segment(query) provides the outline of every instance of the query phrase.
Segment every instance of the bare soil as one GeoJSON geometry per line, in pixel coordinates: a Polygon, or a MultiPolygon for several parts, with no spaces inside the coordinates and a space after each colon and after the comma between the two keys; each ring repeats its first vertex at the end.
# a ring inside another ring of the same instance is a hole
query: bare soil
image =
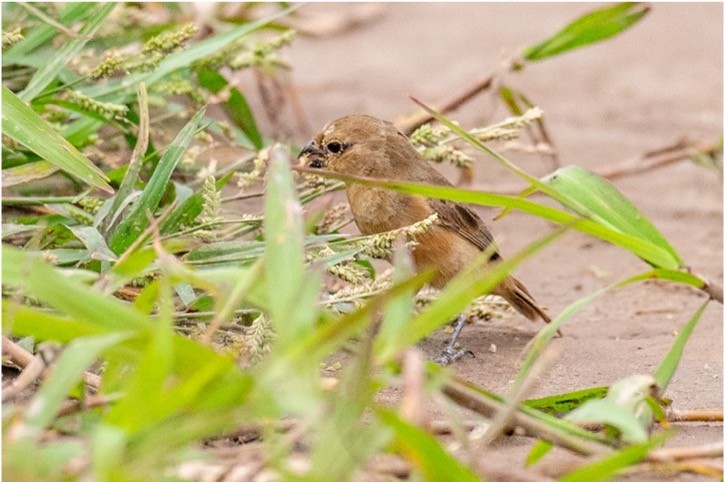
{"type": "MultiPolygon", "coordinates": [[[[326,30],[324,36],[299,38],[287,53],[294,82],[309,125],[299,125],[289,113],[281,121],[300,143],[327,122],[349,113],[365,113],[391,120],[415,110],[408,93],[434,105],[498,69],[502,58],[549,35],[570,20],[596,7],[592,4],[425,4],[311,4],[299,11],[311,25],[327,25],[325,21],[360,17],[348,28],[326,30]]],[[[722,134],[722,4],[654,4],[648,17],[626,33],[607,42],[527,66],[522,72],[506,75],[503,81],[523,91],[542,108],[562,163],[600,168],[672,143],[683,137],[714,143],[722,134]]],[[[695,290],[650,281],[604,295],[573,318],[555,344],[559,357],[530,396],[542,396],[614,382],[631,374],[651,374],[667,352],[678,331],[705,299],[695,290]]],[[[692,269],[722,283],[722,179],[720,174],[687,161],[616,181],[615,185],[660,229],[692,269]]],[[[570,233],[525,264],[515,273],[552,315],[558,313],[575,300],[647,268],[643,262],[619,248],[578,233],[570,233]]],[[[522,350],[539,328],[514,312],[501,319],[465,327],[460,342],[476,356],[464,358],[451,368],[460,376],[499,393],[507,392],[522,350]]],[[[722,409],[722,305],[711,302],[688,344],[678,371],[667,392],[676,409],[722,409]]],[[[494,222],[495,209],[478,209],[500,241],[503,256],[510,255],[554,228],[547,223],[519,213],[494,222]]],[[[470,128],[503,119],[507,113],[484,95],[451,116],[470,128]]],[[[722,440],[722,424],[677,424],[677,435],[666,443],[670,446],[702,444],[722,440]]],[[[490,460],[521,466],[531,442],[523,437],[510,437],[497,443],[490,460]]],[[[478,157],[474,185],[487,188],[516,182],[515,177],[490,160],[478,157]]],[[[545,174],[551,166],[536,156],[510,153],[510,157],[532,173],[545,174]]],[[[537,470],[542,474],[555,475],[564,461],[576,462],[562,450],[548,455],[537,470]]],[[[447,335],[440,332],[420,345],[429,358],[437,356],[447,335]]],[[[384,393],[384,398],[393,404],[399,393],[384,393]]],[[[430,406],[432,419],[442,415],[439,407],[430,406]]],[[[251,105],[256,112],[262,112],[260,104],[251,105]]],[[[696,478],[685,474],[680,480],[696,478]]]]}

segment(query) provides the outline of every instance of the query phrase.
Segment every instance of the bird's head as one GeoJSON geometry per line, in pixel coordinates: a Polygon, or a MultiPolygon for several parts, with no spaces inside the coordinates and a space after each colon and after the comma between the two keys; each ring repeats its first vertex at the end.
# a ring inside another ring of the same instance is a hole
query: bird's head
{"type": "Polygon", "coordinates": [[[392,123],[365,115],[350,115],[329,123],[300,152],[298,157],[307,167],[325,169],[345,174],[375,177],[391,177],[399,169],[404,169],[406,164],[414,161],[418,155],[406,137],[392,123]]]}

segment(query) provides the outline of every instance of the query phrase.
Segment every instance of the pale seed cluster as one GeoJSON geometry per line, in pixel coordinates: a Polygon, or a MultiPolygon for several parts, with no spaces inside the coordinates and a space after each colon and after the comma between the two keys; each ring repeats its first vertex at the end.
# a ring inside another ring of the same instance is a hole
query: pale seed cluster
{"type": "Polygon", "coordinates": [[[167,55],[182,47],[184,42],[192,37],[199,30],[194,25],[188,24],[175,29],[165,32],[151,38],[142,47],[140,52],[127,54],[111,51],[105,54],[101,62],[91,71],[90,76],[91,80],[98,80],[110,76],[119,71],[127,72],[148,71],[156,68],[167,55]]]}
{"type": "Polygon", "coordinates": [[[392,255],[394,246],[398,239],[403,239],[406,246],[411,249],[417,246],[416,237],[428,230],[438,222],[438,214],[434,213],[426,219],[405,227],[390,231],[377,234],[360,241],[364,247],[363,253],[370,257],[378,259],[385,259],[392,255]]]}
{"type": "Polygon", "coordinates": [[[11,30],[2,32],[2,48],[4,49],[11,46],[20,41],[24,38],[21,33],[21,29],[22,28],[18,27],[11,30]]]}
{"type": "Polygon", "coordinates": [[[347,203],[339,203],[327,210],[326,210],[322,218],[317,225],[317,234],[325,234],[333,232],[343,221],[346,215],[349,211],[349,207],[347,203]]]}
{"type": "Polygon", "coordinates": [[[270,321],[264,314],[260,314],[252,323],[244,336],[244,345],[241,353],[247,358],[249,365],[255,365],[260,362],[263,358],[271,349],[271,345],[275,337],[275,334],[271,325],[270,321]]]}
{"type": "Polygon", "coordinates": [[[253,161],[253,167],[251,171],[247,172],[236,172],[237,186],[243,190],[248,187],[265,173],[267,164],[269,160],[269,149],[262,149],[253,161]]]}
{"type": "Polygon", "coordinates": [[[84,110],[96,113],[107,118],[122,118],[128,111],[128,107],[124,105],[111,103],[101,102],[85,95],[80,92],[68,89],[64,92],[63,97],[67,100],[75,102],[84,110]]]}

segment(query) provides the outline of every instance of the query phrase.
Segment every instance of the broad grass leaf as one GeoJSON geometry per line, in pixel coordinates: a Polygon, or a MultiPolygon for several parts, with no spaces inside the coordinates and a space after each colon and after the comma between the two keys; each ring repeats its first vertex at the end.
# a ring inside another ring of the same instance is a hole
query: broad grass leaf
{"type": "Polygon", "coordinates": [[[682,261],[674,249],[657,229],[640,211],[607,180],[584,168],[576,166],[568,166],[557,170],[541,180],[565,195],[564,205],[584,217],[616,230],[642,239],[666,251],[671,256],[671,261],[664,266],[659,267],[668,268],[675,267],[674,263],[681,265],[682,261]]]}
{"type": "Polygon", "coordinates": [[[91,185],[108,192],[113,192],[112,188],[107,184],[107,178],[102,171],[61,136],[34,111],[7,88],[2,86],[2,126],[3,134],[7,135],[34,152],[47,161],[70,173],[91,185]]]}
{"type": "Polygon", "coordinates": [[[642,19],[651,10],[648,5],[640,3],[620,3],[613,5],[608,5],[583,16],[569,24],[551,37],[536,45],[526,48],[523,52],[523,57],[529,61],[537,61],[610,38],[624,31],[642,19]]]}
{"type": "Polygon", "coordinates": [[[111,235],[109,246],[112,251],[119,254],[126,250],[145,229],[149,222],[147,213],[154,213],[159,205],[167,186],[169,180],[175,168],[194,137],[198,126],[205,113],[205,109],[200,109],[184,127],[165,151],[139,199],[121,221],[111,235]]]}
{"type": "Polygon", "coordinates": [[[98,357],[105,350],[130,338],[132,334],[126,333],[107,334],[73,340],[65,349],[53,367],[51,374],[47,381],[43,383],[38,392],[29,405],[26,414],[26,421],[29,426],[38,430],[48,425],[68,393],[82,378],[85,371],[98,357]]]}
{"type": "Polygon", "coordinates": [[[313,309],[313,307],[298,305],[301,291],[305,282],[304,221],[301,204],[299,203],[291,173],[288,154],[277,148],[270,151],[268,178],[265,196],[265,207],[264,236],[266,243],[265,266],[265,274],[267,282],[268,298],[274,302],[269,306],[271,318],[279,336],[279,344],[291,343],[308,331],[310,325],[302,326],[297,323],[299,310],[313,309]]]}
{"type": "Polygon", "coordinates": [[[39,256],[27,253],[18,249],[2,245],[2,284],[20,288],[58,310],[72,316],[79,321],[84,321],[109,330],[135,330],[149,327],[149,322],[141,313],[114,299],[107,297],[72,278],[61,275],[59,271],[42,260],[39,256]]]}
{"type": "Polygon", "coordinates": [[[484,479],[477,476],[473,471],[451,455],[441,446],[439,441],[423,430],[401,419],[398,415],[391,411],[383,409],[379,409],[375,412],[382,422],[393,430],[395,434],[395,445],[401,453],[412,465],[418,469],[426,480],[433,481],[442,481],[447,480],[459,482],[478,482],[484,479]]]}
{"type": "Polygon", "coordinates": [[[108,333],[107,329],[94,324],[79,320],[71,316],[54,314],[44,310],[14,303],[6,300],[2,303],[3,325],[11,333],[16,336],[31,336],[38,341],[54,341],[66,344],[76,338],[98,335],[108,333]]]}
{"type": "Polygon", "coordinates": [[[62,68],[74,57],[78,54],[83,47],[103,23],[106,18],[117,5],[113,2],[95,4],[97,5],[95,9],[78,32],[80,37],[67,40],[59,49],[50,56],[48,62],[43,65],[33,76],[24,90],[18,94],[19,98],[27,102],[32,100],[48,86],[59,73],[62,68]]]}

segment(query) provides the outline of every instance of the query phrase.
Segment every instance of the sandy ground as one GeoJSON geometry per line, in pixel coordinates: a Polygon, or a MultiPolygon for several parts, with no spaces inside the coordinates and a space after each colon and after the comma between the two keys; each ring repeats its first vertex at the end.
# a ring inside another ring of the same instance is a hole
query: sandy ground
{"type": "MultiPolygon", "coordinates": [[[[722,4],[655,4],[648,18],[624,34],[608,42],[528,66],[523,72],[507,75],[504,81],[524,92],[542,107],[563,164],[602,167],[671,143],[683,136],[707,142],[715,141],[722,133],[722,4]]],[[[345,5],[309,5],[301,12],[312,21],[357,12],[373,12],[380,15],[349,29],[315,38],[300,37],[287,53],[311,132],[289,121],[299,142],[330,120],[351,113],[366,113],[392,120],[415,109],[407,95],[411,93],[430,103],[441,101],[497,69],[503,56],[547,36],[571,19],[592,9],[594,4],[431,4],[345,5]]],[[[645,283],[602,296],[577,315],[565,328],[565,337],[554,342],[560,357],[531,394],[539,396],[612,383],[630,374],[651,374],[672,344],[675,335],[705,298],[689,289],[658,283],[645,283]]],[[[687,162],[614,182],[660,229],[692,269],[722,282],[722,179],[718,173],[687,162]]],[[[647,269],[643,262],[618,248],[577,233],[571,233],[520,268],[516,275],[554,315],[573,301],[611,283],[647,269]]],[[[516,359],[539,328],[513,312],[501,320],[466,327],[460,343],[475,352],[476,358],[464,358],[452,368],[458,375],[503,394],[516,372],[516,359]]],[[[677,373],[667,393],[678,409],[722,408],[722,306],[712,302],[692,335],[677,373]]],[[[551,225],[523,214],[514,214],[489,225],[501,242],[502,255],[514,253],[552,229],[551,225]]],[[[502,119],[506,114],[482,96],[452,117],[471,127],[502,119]]],[[[692,424],[677,426],[678,435],[667,445],[689,445],[722,440],[721,424],[692,424]]],[[[489,159],[478,158],[475,185],[509,184],[516,179],[489,159]]],[[[498,454],[521,464],[531,443],[514,437],[497,445],[498,454]]],[[[541,175],[550,168],[536,156],[510,155],[529,171],[541,175]]],[[[421,345],[429,358],[439,353],[445,334],[439,333],[421,345]]],[[[478,209],[485,221],[497,214],[494,210],[478,209]]],[[[384,395],[394,402],[395,392],[384,395]]]]}

